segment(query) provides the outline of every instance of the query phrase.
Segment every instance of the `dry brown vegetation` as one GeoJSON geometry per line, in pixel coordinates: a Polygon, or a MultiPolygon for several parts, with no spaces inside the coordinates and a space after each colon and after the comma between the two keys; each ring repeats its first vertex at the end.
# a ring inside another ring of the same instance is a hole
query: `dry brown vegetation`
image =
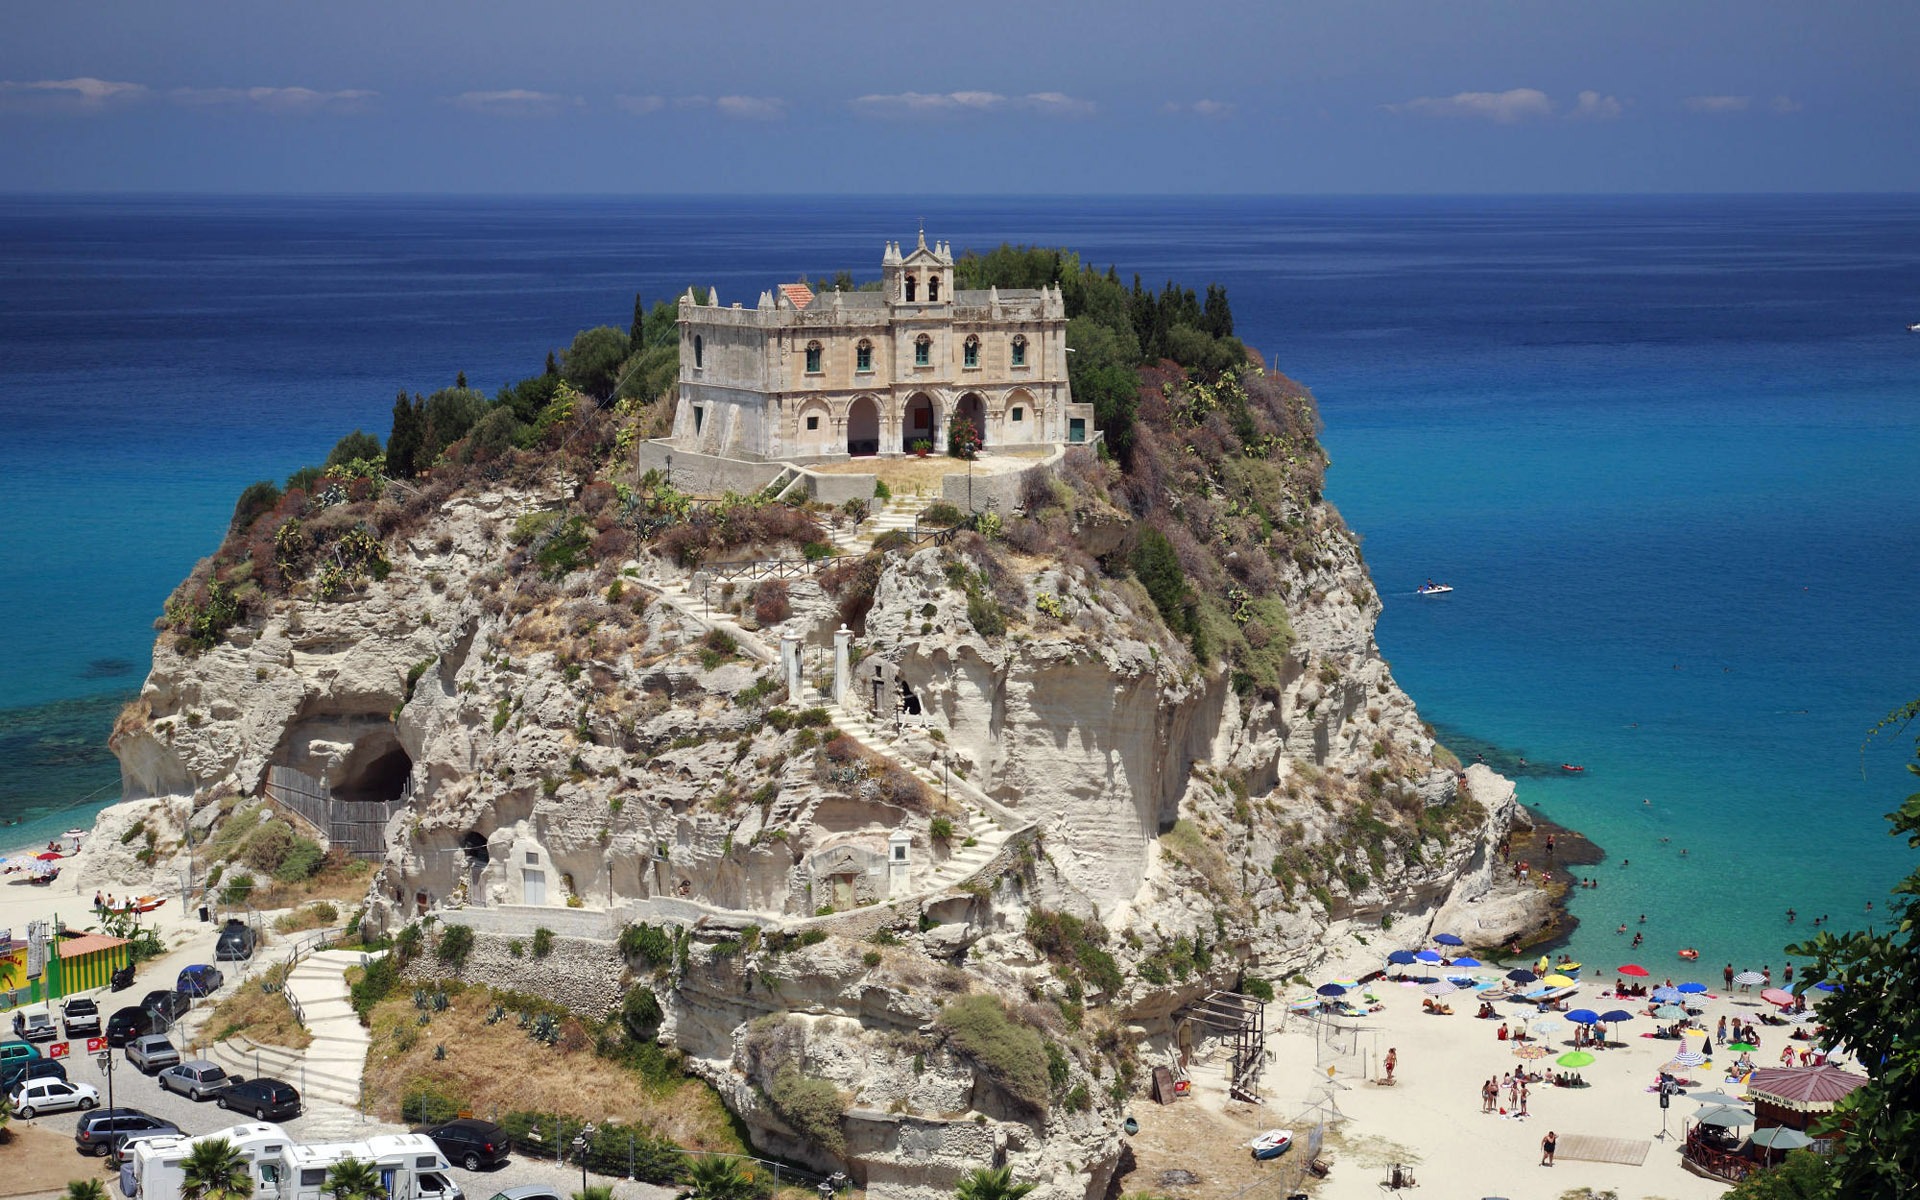
{"type": "Polygon", "coordinates": [[[283,992],[286,967],[282,964],[269,969],[261,977],[234,984],[203,1027],[209,1041],[219,1041],[241,1032],[258,1043],[302,1049],[311,1044],[313,1035],[296,1021],[283,992]],[[268,984],[277,989],[268,992],[268,984]]]}
{"type": "Polygon", "coordinates": [[[533,1040],[510,1013],[490,1024],[486,1020],[497,1001],[488,989],[446,987],[450,1006],[422,1026],[410,992],[381,1001],[371,1013],[371,1047],[362,1086],[376,1116],[397,1121],[404,1094],[424,1085],[454,1100],[465,1111],[494,1119],[511,1111],[535,1111],[592,1120],[644,1126],[683,1147],[737,1153],[744,1149],[718,1096],[698,1081],[688,1078],[652,1083],[637,1070],[594,1051],[599,1030],[574,1015],[561,1018],[559,1042],[551,1048],[533,1040]],[[436,1048],[445,1046],[445,1058],[436,1059],[436,1048]]]}

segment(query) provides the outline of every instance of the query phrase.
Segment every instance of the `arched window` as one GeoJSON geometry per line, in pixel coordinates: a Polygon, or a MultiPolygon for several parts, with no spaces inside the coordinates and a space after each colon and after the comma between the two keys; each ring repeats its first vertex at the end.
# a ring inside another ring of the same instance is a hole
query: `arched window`
{"type": "Polygon", "coordinates": [[[856,354],[856,370],[864,373],[873,371],[872,360],[872,342],[863,338],[857,345],[856,354]]]}
{"type": "Polygon", "coordinates": [[[979,357],[980,339],[976,336],[969,336],[964,343],[963,358],[963,365],[968,368],[977,368],[979,364],[979,357]]]}
{"type": "Polygon", "coordinates": [[[916,301],[916,294],[917,280],[915,276],[910,275],[906,276],[904,285],[905,291],[904,298],[906,302],[911,303],[916,301]]]}
{"type": "Polygon", "coordinates": [[[1023,335],[1015,335],[1011,345],[1011,366],[1021,367],[1026,365],[1027,342],[1023,335]]]}
{"type": "Polygon", "coordinates": [[[929,335],[923,334],[917,338],[915,345],[915,366],[931,366],[931,354],[932,340],[929,335]]]}
{"type": "Polygon", "coordinates": [[[822,372],[823,368],[822,364],[823,350],[821,343],[817,341],[812,341],[805,348],[805,369],[808,374],[818,374],[822,372]]]}
{"type": "Polygon", "coordinates": [[[699,335],[695,335],[694,340],[694,365],[696,369],[700,369],[704,367],[703,338],[699,335]]]}
{"type": "Polygon", "coordinates": [[[936,302],[939,300],[939,287],[940,281],[939,276],[929,276],[928,285],[928,302],[936,302]]]}

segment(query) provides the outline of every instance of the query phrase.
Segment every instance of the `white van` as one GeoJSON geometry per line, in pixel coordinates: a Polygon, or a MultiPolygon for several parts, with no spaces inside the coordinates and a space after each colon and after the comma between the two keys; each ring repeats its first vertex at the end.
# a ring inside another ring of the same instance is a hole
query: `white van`
{"type": "Polygon", "coordinates": [[[417,1134],[379,1135],[362,1142],[300,1145],[279,1126],[268,1123],[249,1123],[194,1138],[157,1138],[137,1145],[133,1151],[131,1181],[138,1200],[180,1200],[184,1162],[196,1141],[227,1138],[248,1162],[255,1182],[253,1200],[328,1200],[324,1188],[327,1169],[349,1157],[372,1165],[380,1176],[382,1188],[392,1200],[465,1200],[449,1173],[450,1165],[429,1137],[417,1134]]]}

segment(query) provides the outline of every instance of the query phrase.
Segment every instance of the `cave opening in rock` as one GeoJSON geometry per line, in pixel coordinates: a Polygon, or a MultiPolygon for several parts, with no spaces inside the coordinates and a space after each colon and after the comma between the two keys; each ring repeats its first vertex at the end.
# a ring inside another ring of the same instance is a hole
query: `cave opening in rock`
{"type": "Polygon", "coordinates": [[[477,865],[485,865],[490,859],[487,837],[476,830],[470,830],[462,836],[461,847],[469,861],[477,865]]]}
{"type": "Polygon", "coordinates": [[[331,790],[335,798],[354,802],[388,802],[401,799],[413,768],[412,760],[391,730],[377,730],[356,741],[331,790]]]}

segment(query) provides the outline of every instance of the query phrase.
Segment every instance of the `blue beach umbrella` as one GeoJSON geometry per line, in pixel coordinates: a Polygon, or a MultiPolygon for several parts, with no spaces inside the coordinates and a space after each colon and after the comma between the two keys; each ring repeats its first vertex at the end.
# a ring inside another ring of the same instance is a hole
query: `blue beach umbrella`
{"type": "Polygon", "coordinates": [[[1656,1001],[1666,1003],[1679,1002],[1682,998],[1682,994],[1677,988],[1667,987],[1661,987],[1653,991],[1651,998],[1656,1001]]]}
{"type": "Polygon", "coordinates": [[[1326,983],[1316,989],[1317,994],[1328,998],[1343,996],[1348,989],[1338,983],[1326,983]]]}
{"type": "Polygon", "coordinates": [[[1413,952],[1405,950],[1398,950],[1391,953],[1387,958],[1388,963],[1394,965],[1408,965],[1417,961],[1413,952]]]}
{"type": "Polygon", "coordinates": [[[1461,946],[1465,944],[1463,940],[1456,935],[1448,933],[1443,933],[1434,936],[1433,940],[1438,944],[1452,946],[1461,946]]]}
{"type": "Polygon", "coordinates": [[[1615,1009],[1602,1014],[1600,1020],[1604,1023],[1611,1024],[1633,1020],[1633,1014],[1625,1010],[1615,1009]]]}
{"type": "Polygon", "coordinates": [[[1592,1010],[1582,1008],[1573,1010],[1566,1014],[1566,1019],[1574,1023],[1584,1025],[1590,1025],[1598,1023],[1601,1018],[1592,1010]]]}
{"type": "Polygon", "coordinates": [[[1814,985],[1817,990],[1828,991],[1833,991],[1840,990],[1839,986],[1831,982],[1823,981],[1814,985]]]}
{"type": "Polygon", "coordinates": [[[1454,958],[1452,965],[1459,967],[1479,967],[1483,965],[1480,961],[1469,956],[1454,958]]]}
{"type": "Polygon", "coordinates": [[[1530,983],[1537,980],[1538,976],[1531,971],[1524,969],[1515,969],[1508,972],[1505,977],[1511,981],[1519,983],[1530,983]]]}
{"type": "Polygon", "coordinates": [[[1422,950],[1416,953],[1415,957],[1417,961],[1425,963],[1438,963],[1442,962],[1444,956],[1432,950],[1422,950]]]}
{"type": "Polygon", "coordinates": [[[1697,982],[1684,982],[1677,986],[1677,992],[1688,994],[1699,994],[1709,991],[1707,985],[1697,982]]]}

